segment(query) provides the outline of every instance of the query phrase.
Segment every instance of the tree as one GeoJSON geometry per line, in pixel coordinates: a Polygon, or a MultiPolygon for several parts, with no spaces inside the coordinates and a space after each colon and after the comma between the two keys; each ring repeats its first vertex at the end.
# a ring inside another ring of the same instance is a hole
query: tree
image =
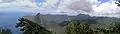
{"type": "Polygon", "coordinates": [[[120,21],[118,20],[109,19],[107,20],[108,19],[103,20],[105,19],[99,20],[97,20],[97,21],[93,19],[90,19],[86,20],[73,20],[70,22],[71,23],[67,25],[69,26],[66,26],[65,34],[120,34],[120,21]],[[90,25],[92,24],[87,24],[92,22],[96,22],[97,23],[90,25]],[[101,23],[98,23],[99,22],[101,23]]]}
{"type": "Polygon", "coordinates": [[[93,32],[90,28],[88,24],[87,25],[84,21],[80,21],[76,20],[78,21],[71,21],[71,22],[66,28],[66,33],[64,34],[93,34],[93,32]]]}
{"type": "Polygon", "coordinates": [[[24,31],[23,34],[52,34],[52,32],[37,24],[33,22],[23,18],[19,18],[21,19],[17,19],[21,22],[17,23],[16,27],[21,27],[23,28],[19,30],[21,31],[24,31]]]}

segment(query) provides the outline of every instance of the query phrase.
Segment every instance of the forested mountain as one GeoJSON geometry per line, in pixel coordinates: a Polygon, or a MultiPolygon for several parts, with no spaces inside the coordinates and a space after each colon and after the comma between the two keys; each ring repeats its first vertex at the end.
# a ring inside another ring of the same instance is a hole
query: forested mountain
{"type": "Polygon", "coordinates": [[[61,15],[41,15],[41,14],[37,16],[25,16],[17,20],[19,20],[19,23],[17,23],[16,27],[21,27],[23,28],[19,30],[24,31],[23,34],[119,34],[120,32],[119,27],[120,29],[119,24],[120,26],[120,20],[119,22],[120,19],[119,18],[105,17],[91,17],[87,15],[81,14],[77,16],[73,16],[61,15]]]}

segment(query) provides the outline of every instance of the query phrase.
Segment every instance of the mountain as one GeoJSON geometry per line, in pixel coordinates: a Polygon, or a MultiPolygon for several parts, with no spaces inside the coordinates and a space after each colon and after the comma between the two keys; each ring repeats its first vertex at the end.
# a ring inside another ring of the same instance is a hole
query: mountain
{"type": "MultiPolygon", "coordinates": [[[[68,15],[51,15],[51,14],[40,14],[39,12],[36,16],[23,16],[22,19],[26,19],[32,22],[32,23],[35,23],[36,25],[40,25],[41,27],[43,27],[48,30],[51,31],[51,30],[54,30],[57,34],[63,34],[65,30],[65,28],[70,23],[71,20],[79,20],[79,21],[83,21],[86,22],[87,24],[91,24],[92,25],[93,24],[99,23],[99,24],[108,24],[108,23],[106,23],[107,20],[108,22],[115,22],[115,21],[119,21],[120,19],[119,18],[113,18],[113,17],[92,17],[88,15],[80,14],[76,16],[68,16],[68,15]]],[[[109,25],[105,25],[105,26],[109,26],[109,25]]],[[[19,21],[19,22],[22,22],[22,21],[19,21]]],[[[23,20],[24,21],[24,20],[23,20]]],[[[29,22],[28,22],[29,23],[29,22]]]]}
{"type": "MultiPolygon", "coordinates": [[[[69,22],[71,20],[89,20],[87,21],[94,19],[93,21],[96,20],[106,20],[104,19],[109,20],[120,20],[119,18],[107,17],[92,17],[88,15],[80,14],[76,16],[72,16],[64,15],[55,15],[47,14],[43,15],[45,14],[39,14],[39,13],[35,16],[24,16],[23,18],[27,19],[36,23],[40,25],[43,24],[43,25],[47,23],[53,22],[60,25],[62,24],[63,26],[63,24],[67,25],[68,24],[67,21],[69,22]],[[66,23],[65,24],[65,22],[66,22],[66,23]]],[[[96,22],[90,22],[92,23],[88,23],[91,24],[96,22]]]]}

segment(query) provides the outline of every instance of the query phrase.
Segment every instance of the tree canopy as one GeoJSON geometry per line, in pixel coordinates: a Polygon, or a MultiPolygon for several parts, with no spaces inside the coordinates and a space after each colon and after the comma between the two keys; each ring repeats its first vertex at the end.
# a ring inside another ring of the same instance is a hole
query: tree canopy
{"type": "Polygon", "coordinates": [[[19,18],[21,19],[17,19],[21,22],[17,23],[16,27],[21,27],[20,31],[23,31],[23,34],[51,34],[52,32],[37,24],[26,19],[22,18],[19,18]]]}

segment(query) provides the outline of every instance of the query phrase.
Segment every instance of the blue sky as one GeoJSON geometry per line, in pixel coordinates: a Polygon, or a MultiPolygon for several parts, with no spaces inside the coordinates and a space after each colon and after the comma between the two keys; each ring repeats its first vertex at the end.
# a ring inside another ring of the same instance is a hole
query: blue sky
{"type": "Polygon", "coordinates": [[[45,0],[37,0],[34,2],[39,3],[45,2],[45,0]]]}
{"type": "Polygon", "coordinates": [[[100,3],[104,3],[109,1],[111,0],[97,0],[102,2],[100,3]]]}

